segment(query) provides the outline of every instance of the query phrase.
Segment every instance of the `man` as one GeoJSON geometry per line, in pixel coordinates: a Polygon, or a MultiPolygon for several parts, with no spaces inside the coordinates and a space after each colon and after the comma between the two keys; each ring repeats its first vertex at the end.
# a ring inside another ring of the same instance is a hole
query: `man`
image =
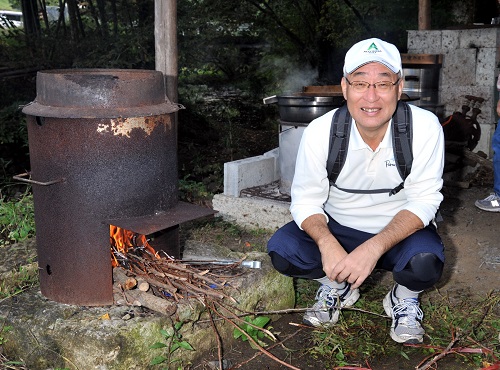
{"type": "MultiPolygon", "coordinates": [[[[475,203],[476,207],[482,210],[492,212],[500,212],[500,126],[497,122],[497,126],[492,139],[493,161],[493,166],[494,184],[493,188],[494,192],[489,195],[489,196],[482,200],[477,200],[475,203]]],[[[497,114],[500,118],[500,98],[497,102],[497,106],[496,108],[497,114]]],[[[497,90],[500,91],[500,74],[497,81],[497,90]]]]}
{"type": "Polygon", "coordinates": [[[411,105],[413,124],[412,142],[413,160],[411,172],[404,182],[404,189],[393,195],[386,193],[365,194],[349,190],[364,190],[393,188],[402,182],[396,165],[392,144],[391,122],[403,89],[401,57],[395,46],[378,39],[368,39],[355,44],[346,54],[341,86],[352,121],[346,160],[334,186],[330,186],[326,168],[329,148],[330,130],[334,110],[312,121],[304,131],[298,151],[295,173],[291,190],[292,201],[290,209],[294,220],[278,230],[268,242],[268,251],[275,269],[286,275],[317,280],[321,284],[316,296],[317,302],[304,314],[304,322],[314,326],[335,324],[339,316],[339,308],[353,305],[359,297],[358,289],[376,267],[392,271],[396,283],[382,303],[386,312],[392,318],[391,337],[399,343],[419,343],[423,341],[422,314],[418,298],[422,291],[433,286],[440,278],[444,262],[444,248],[433,221],[443,197],[440,193],[444,160],[444,137],[438,118],[429,112],[411,105]]]}

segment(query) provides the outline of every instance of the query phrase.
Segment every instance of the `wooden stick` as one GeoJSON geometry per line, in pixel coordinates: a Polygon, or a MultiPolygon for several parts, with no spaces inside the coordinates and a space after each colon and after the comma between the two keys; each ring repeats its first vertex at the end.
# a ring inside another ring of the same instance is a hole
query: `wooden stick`
{"type": "Polygon", "coordinates": [[[232,326],[237,329],[241,331],[247,338],[249,342],[250,342],[260,351],[275,361],[289,368],[296,370],[300,370],[300,369],[281,360],[266,350],[255,341],[248,333],[243,330],[235,323],[232,320],[218,312],[217,309],[212,309],[212,312],[216,313],[219,317],[220,316],[232,326]]]}
{"type": "Polygon", "coordinates": [[[438,361],[442,358],[443,358],[451,352],[453,352],[453,347],[461,338],[461,331],[458,331],[457,335],[453,339],[443,351],[435,356],[430,360],[422,366],[419,366],[422,364],[419,364],[416,368],[416,370],[424,370],[428,369],[432,366],[438,361]]]}
{"type": "Polygon", "coordinates": [[[145,292],[146,292],[149,290],[150,286],[148,282],[142,278],[138,278],[137,281],[137,288],[142,291],[145,292]]]}
{"type": "Polygon", "coordinates": [[[141,306],[145,307],[154,311],[171,316],[175,313],[177,309],[177,305],[175,302],[171,302],[165,299],[157,297],[150,293],[135,289],[133,290],[124,291],[124,295],[126,296],[129,301],[135,301],[139,302],[141,306]]]}

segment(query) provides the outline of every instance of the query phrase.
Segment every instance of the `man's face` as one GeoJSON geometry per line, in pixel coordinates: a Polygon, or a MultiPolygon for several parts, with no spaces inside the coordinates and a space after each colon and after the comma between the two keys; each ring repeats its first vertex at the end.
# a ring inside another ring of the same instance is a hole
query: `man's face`
{"type": "MultiPolygon", "coordinates": [[[[364,92],[356,91],[354,87],[349,84],[344,77],[341,82],[344,98],[346,99],[348,108],[360,131],[372,131],[385,130],[387,124],[390,120],[396,109],[397,103],[401,95],[403,87],[403,80],[401,80],[394,86],[390,86],[388,90],[384,91],[371,85],[364,92]]],[[[347,76],[347,78],[351,84],[362,81],[371,84],[382,82],[386,82],[395,83],[398,79],[398,75],[380,63],[372,62],[359,68],[347,76]]]]}

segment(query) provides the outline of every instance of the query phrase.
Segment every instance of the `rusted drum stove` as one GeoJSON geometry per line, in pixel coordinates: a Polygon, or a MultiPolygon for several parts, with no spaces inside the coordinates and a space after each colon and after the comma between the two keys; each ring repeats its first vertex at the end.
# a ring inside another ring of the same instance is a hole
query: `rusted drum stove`
{"type": "Polygon", "coordinates": [[[295,171],[295,164],[299,145],[304,130],[312,120],[341,105],[344,101],[340,85],[330,85],[326,86],[308,86],[304,87],[302,92],[289,95],[284,95],[272,96],[264,99],[264,104],[277,103],[280,117],[279,124],[280,129],[279,136],[279,159],[280,179],[279,190],[281,194],[290,195],[292,181],[295,171]]]}
{"type": "Polygon", "coordinates": [[[163,73],[157,71],[139,70],[108,70],[90,69],[41,71],[37,75],[37,95],[35,101],[23,108],[27,118],[31,173],[15,176],[20,180],[31,183],[33,188],[41,293],[55,302],[82,305],[113,305],[110,245],[110,224],[144,235],[161,235],[166,242],[158,247],[178,258],[179,252],[178,225],[183,222],[212,214],[212,210],[178,201],[177,146],[177,131],[174,114],[180,108],[166,99],[163,73]]]}

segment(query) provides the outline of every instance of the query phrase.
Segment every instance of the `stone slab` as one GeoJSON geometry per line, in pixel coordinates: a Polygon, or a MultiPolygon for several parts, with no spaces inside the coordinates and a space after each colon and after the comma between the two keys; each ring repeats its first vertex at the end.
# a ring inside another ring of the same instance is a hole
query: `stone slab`
{"type": "Polygon", "coordinates": [[[217,215],[230,222],[234,222],[245,227],[256,229],[264,229],[275,230],[292,220],[289,208],[290,204],[286,202],[253,197],[235,197],[222,194],[216,194],[212,200],[213,208],[219,212],[217,215]]]}

